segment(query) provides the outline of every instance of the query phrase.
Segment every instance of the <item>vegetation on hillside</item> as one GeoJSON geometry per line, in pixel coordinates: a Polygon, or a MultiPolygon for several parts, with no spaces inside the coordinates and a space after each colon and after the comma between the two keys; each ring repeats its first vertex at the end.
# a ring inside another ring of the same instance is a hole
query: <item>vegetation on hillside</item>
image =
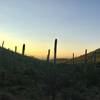
{"type": "Polygon", "coordinates": [[[81,64],[65,64],[67,63],[59,64],[61,63],[57,64],[49,63],[45,61],[42,61],[38,59],[29,57],[15,53],[11,51],[7,50],[3,48],[0,48],[0,100],[100,100],[100,74],[99,63],[98,65],[89,63],[87,64],[79,63],[81,64]]]}

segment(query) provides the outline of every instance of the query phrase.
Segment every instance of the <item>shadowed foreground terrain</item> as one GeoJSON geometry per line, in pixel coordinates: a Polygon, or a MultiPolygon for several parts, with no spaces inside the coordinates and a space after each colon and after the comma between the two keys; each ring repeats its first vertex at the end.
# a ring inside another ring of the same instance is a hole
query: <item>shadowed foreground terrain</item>
{"type": "Polygon", "coordinates": [[[100,100],[100,68],[99,63],[97,64],[81,64],[83,63],[77,64],[60,64],[60,63],[55,65],[52,63],[48,63],[35,58],[24,56],[21,55],[8,50],[3,48],[0,48],[0,100],[100,100]]]}

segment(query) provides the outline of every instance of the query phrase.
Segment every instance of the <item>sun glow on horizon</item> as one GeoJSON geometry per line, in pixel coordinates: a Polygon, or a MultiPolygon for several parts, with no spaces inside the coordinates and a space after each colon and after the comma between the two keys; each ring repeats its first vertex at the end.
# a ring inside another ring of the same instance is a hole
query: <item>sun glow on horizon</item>
{"type": "MultiPolygon", "coordinates": [[[[48,50],[49,49],[51,50],[50,57],[52,60],[53,56],[54,51],[53,53],[54,48],[52,47],[54,47],[54,43],[53,42],[55,41],[52,41],[49,43],[34,42],[30,40],[31,41],[27,41],[21,40],[17,38],[11,38],[6,35],[6,36],[2,34],[1,35],[0,40],[1,44],[4,39],[5,42],[4,47],[7,48],[8,48],[13,51],[15,51],[15,47],[16,45],[18,49],[17,50],[18,53],[22,53],[22,46],[24,42],[26,45],[26,47],[25,54],[29,56],[33,56],[40,59],[46,59],[48,50]]],[[[65,44],[61,43],[60,44],[58,39],[58,45],[57,54],[57,58],[67,58],[65,59],[70,58],[72,58],[72,54],[75,53],[75,57],[79,56],[83,54],[84,54],[84,49],[86,48],[82,49],[81,48],[74,50],[72,48],[72,46],[74,47],[75,45],[68,45],[68,47],[65,47],[65,44]]],[[[89,49],[89,50],[88,52],[93,50],[95,49],[89,49]]]]}

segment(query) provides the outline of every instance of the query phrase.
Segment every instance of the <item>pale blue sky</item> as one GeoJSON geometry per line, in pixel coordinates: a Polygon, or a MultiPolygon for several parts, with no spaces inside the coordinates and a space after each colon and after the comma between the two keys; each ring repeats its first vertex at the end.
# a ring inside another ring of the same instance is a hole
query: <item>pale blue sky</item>
{"type": "MultiPolygon", "coordinates": [[[[58,53],[58,57],[71,57],[72,52],[76,52],[76,55],[81,55],[79,54],[84,53],[84,49],[87,48],[89,52],[90,51],[99,48],[100,38],[100,0],[0,0],[0,33],[3,38],[1,38],[1,42],[3,40],[7,41],[8,44],[9,40],[10,40],[9,46],[14,49],[14,42],[17,42],[19,39],[20,43],[21,43],[25,42],[28,46],[27,50],[27,54],[36,56],[37,57],[45,57],[47,49],[49,48],[53,50],[53,41],[56,36],[59,40],[58,53]],[[13,45],[10,45],[12,43],[11,40],[13,41],[13,45]],[[31,51],[30,49],[31,46],[31,51]]],[[[52,54],[53,56],[53,52],[52,50],[52,54]]],[[[7,43],[6,46],[8,46],[7,43]]]]}

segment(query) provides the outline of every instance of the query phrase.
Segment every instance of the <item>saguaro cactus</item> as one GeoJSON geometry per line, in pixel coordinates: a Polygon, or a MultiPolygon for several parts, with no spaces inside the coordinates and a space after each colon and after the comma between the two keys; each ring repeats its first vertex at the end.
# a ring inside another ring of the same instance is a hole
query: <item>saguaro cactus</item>
{"type": "Polygon", "coordinates": [[[2,49],[4,46],[4,40],[2,43],[2,49]]]}
{"type": "Polygon", "coordinates": [[[96,53],[98,52],[94,51],[93,56],[93,63],[96,64],[96,53]]]}
{"type": "Polygon", "coordinates": [[[25,53],[25,44],[23,44],[22,51],[22,55],[26,54],[25,53]]]}
{"type": "Polygon", "coordinates": [[[57,52],[57,39],[55,39],[54,48],[54,64],[56,64],[56,60],[57,52]]]}
{"type": "Polygon", "coordinates": [[[73,54],[73,65],[75,62],[74,59],[75,61],[74,53],[73,54]]]}
{"type": "Polygon", "coordinates": [[[50,49],[48,49],[47,60],[48,63],[50,60],[50,49]]]}
{"type": "Polygon", "coordinates": [[[17,46],[15,46],[15,54],[17,51],[17,46]]]}
{"type": "Polygon", "coordinates": [[[84,59],[84,63],[87,64],[87,49],[85,49],[85,54],[84,59]]]}

